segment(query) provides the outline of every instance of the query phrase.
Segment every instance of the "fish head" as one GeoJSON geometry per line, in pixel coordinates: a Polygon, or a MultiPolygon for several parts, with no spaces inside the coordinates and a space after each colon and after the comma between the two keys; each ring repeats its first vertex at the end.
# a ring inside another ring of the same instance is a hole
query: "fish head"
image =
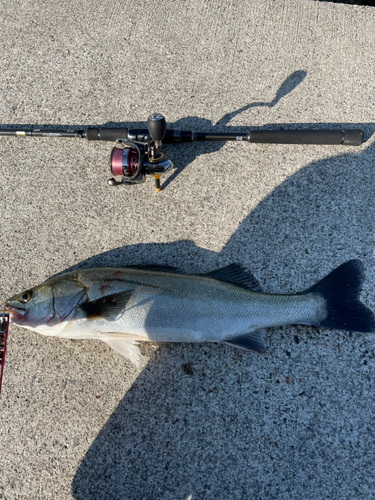
{"type": "Polygon", "coordinates": [[[12,322],[18,325],[35,329],[44,322],[48,323],[49,319],[53,317],[53,292],[52,287],[48,286],[40,285],[33,288],[25,290],[9,298],[5,303],[5,309],[9,314],[12,322]]]}
{"type": "Polygon", "coordinates": [[[86,297],[88,287],[82,283],[73,276],[61,277],[52,279],[32,288],[23,291],[9,298],[5,303],[5,309],[10,315],[11,322],[19,326],[49,335],[54,335],[53,329],[61,327],[63,323],[86,297]]]}

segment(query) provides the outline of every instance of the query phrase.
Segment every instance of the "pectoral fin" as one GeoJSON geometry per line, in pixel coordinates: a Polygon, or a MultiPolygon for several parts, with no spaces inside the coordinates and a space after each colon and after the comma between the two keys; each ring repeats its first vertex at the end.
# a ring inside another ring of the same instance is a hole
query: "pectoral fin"
{"type": "Polygon", "coordinates": [[[80,306],[86,314],[88,319],[105,318],[112,318],[120,313],[124,311],[125,307],[134,291],[135,290],[126,290],[126,291],[105,296],[95,300],[85,302],[80,306]]]}
{"type": "Polygon", "coordinates": [[[140,351],[138,347],[138,342],[133,340],[129,340],[120,334],[103,334],[102,340],[109,346],[121,354],[128,359],[138,367],[136,368],[141,368],[142,364],[141,359],[141,355],[140,351]]]}
{"type": "Polygon", "coordinates": [[[266,331],[263,329],[259,329],[243,335],[235,337],[230,338],[222,342],[226,344],[231,345],[243,349],[253,351],[260,353],[266,353],[266,348],[264,342],[264,338],[266,331]]]}

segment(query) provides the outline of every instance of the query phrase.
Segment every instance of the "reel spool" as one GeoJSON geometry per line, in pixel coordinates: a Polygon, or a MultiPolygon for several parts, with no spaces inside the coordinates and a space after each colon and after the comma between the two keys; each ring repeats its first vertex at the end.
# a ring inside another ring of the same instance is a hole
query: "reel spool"
{"type": "Polygon", "coordinates": [[[143,164],[144,148],[143,144],[137,144],[131,141],[127,141],[123,139],[116,139],[116,145],[112,150],[109,161],[110,169],[113,176],[124,176],[121,182],[116,181],[113,179],[108,180],[108,184],[113,185],[117,185],[123,183],[135,183],[144,182],[143,164]]]}

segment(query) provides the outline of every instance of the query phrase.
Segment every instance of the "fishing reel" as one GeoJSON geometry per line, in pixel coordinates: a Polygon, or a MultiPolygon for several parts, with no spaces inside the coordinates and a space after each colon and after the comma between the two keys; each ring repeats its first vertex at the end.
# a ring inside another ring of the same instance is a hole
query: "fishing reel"
{"type": "Polygon", "coordinates": [[[163,115],[156,113],[149,116],[147,123],[148,137],[146,137],[147,143],[121,138],[116,139],[116,144],[111,153],[109,161],[111,172],[114,176],[122,176],[121,181],[117,180],[113,177],[107,180],[109,186],[117,186],[123,184],[139,184],[145,182],[146,175],[153,175],[155,179],[155,188],[160,192],[160,176],[168,170],[172,168],[173,164],[169,157],[161,151],[162,145],[166,130],[166,121],[163,115]]]}

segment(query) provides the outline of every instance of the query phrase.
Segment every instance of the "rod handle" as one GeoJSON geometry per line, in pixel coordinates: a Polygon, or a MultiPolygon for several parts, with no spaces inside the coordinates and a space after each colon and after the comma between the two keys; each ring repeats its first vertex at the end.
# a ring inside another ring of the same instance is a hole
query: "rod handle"
{"type": "Polygon", "coordinates": [[[332,145],[349,145],[356,146],[363,143],[363,131],[358,129],[354,129],[352,130],[267,130],[262,130],[250,131],[250,135],[249,142],[254,143],[292,144],[309,144],[332,145]]]}
{"type": "Polygon", "coordinates": [[[128,128],[88,128],[86,132],[86,136],[88,140],[97,140],[114,142],[117,139],[128,139],[128,128]]]}

